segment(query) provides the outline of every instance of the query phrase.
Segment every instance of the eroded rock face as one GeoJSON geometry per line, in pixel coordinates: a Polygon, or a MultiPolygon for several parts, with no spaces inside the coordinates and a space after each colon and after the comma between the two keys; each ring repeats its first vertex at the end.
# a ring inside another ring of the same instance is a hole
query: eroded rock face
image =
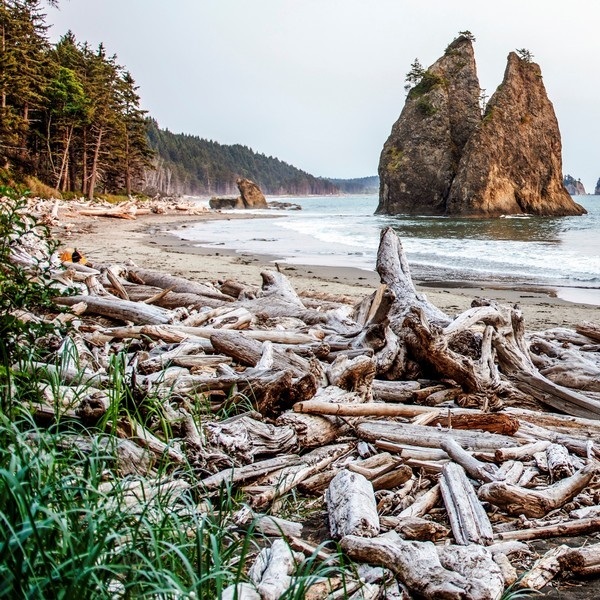
{"type": "Polygon", "coordinates": [[[266,199],[259,187],[255,183],[248,179],[240,178],[236,182],[245,208],[268,208],[266,199]]]}
{"type": "Polygon", "coordinates": [[[547,96],[539,65],[522,59],[515,53],[510,53],[503,81],[488,103],[484,117],[464,148],[457,173],[452,185],[446,208],[447,215],[492,216],[521,213],[560,216],[585,214],[585,209],[573,201],[563,184],[560,133],[553,107],[547,96]]]}
{"type": "Polygon", "coordinates": [[[585,214],[585,209],[573,201],[563,184],[560,134],[553,107],[547,96],[538,65],[511,53],[502,83],[489,101],[483,119],[479,105],[480,92],[471,40],[461,36],[448,47],[443,57],[428,69],[421,82],[409,92],[404,109],[384,146],[379,164],[380,198],[376,214],[430,214],[484,217],[523,213],[560,216],[585,214]]]}
{"type": "Polygon", "coordinates": [[[381,214],[444,214],[448,195],[464,146],[482,118],[479,103],[480,88],[478,81],[472,42],[462,35],[449,45],[444,55],[427,70],[420,83],[410,90],[403,110],[383,148],[379,166],[380,188],[380,200],[376,213],[381,214]]]}

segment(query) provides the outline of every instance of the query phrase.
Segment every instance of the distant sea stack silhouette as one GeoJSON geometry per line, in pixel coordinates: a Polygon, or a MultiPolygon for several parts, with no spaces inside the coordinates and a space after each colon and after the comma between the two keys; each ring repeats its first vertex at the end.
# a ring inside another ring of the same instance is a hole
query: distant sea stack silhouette
{"type": "Polygon", "coordinates": [[[409,214],[490,217],[506,214],[530,214],[554,216],[579,215],[587,212],[571,198],[563,184],[560,133],[553,107],[546,94],[539,65],[531,61],[527,52],[523,58],[511,51],[503,81],[488,103],[483,117],[479,105],[480,94],[471,37],[461,36],[448,46],[444,55],[424,73],[419,83],[410,90],[403,110],[383,148],[379,164],[380,192],[377,214],[409,214]]]}

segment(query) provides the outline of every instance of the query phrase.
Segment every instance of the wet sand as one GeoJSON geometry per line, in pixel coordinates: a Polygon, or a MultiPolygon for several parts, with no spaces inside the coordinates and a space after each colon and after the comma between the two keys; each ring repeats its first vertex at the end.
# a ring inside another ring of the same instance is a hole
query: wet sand
{"type": "MultiPolygon", "coordinates": [[[[139,216],[135,221],[103,217],[63,216],[56,232],[63,246],[75,247],[86,256],[91,263],[122,263],[130,259],[139,266],[158,270],[198,281],[219,281],[234,279],[249,285],[259,286],[261,282],[260,271],[276,268],[273,257],[221,249],[199,247],[177,236],[176,230],[187,227],[199,221],[213,219],[256,218],[252,215],[211,212],[198,215],[176,214],[139,216]]],[[[570,300],[558,298],[554,289],[524,287],[517,289],[487,284],[469,285],[441,282],[422,284],[416,282],[418,289],[426,294],[433,303],[452,316],[469,308],[473,299],[480,297],[492,299],[504,304],[518,304],[523,311],[527,330],[542,330],[554,327],[572,327],[579,322],[600,320],[600,306],[582,303],[587,299],[586,290],[562,290],[561,294],[570,300]]],[[[279,268],[290,279],[297,292],[309,295],[328,294],[345,297],[350,302],[359,300],[376,289],[379,283],[377,272],[347,267],[304,266],[280,264],[279,268]]]]}

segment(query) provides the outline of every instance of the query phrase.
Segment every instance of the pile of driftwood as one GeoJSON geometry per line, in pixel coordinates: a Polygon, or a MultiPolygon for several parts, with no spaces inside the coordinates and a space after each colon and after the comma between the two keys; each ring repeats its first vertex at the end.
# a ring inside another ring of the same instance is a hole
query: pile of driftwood
{"type": "Polygon", "coordinates": [[[180,214],[192,216],[208,212],[209,208],[190,201],[186,201],[180,198],[168,197],[158,197],[150,200],[131,197],[129,201],[116,204],[100,199],[96,199],[92,202],[83,199],[79,201],[73,200],[66,202],[59,199],[48,200],[36,198],[28,201],[28,213],[35,216],[43,223],[50,226],[58,225],[61,218],[82,216],[93,217],[106,217],[133,220],[142,215],[159,214],[180,214]]]}
{"type": "MultiPolygon", "coordinates": [[[[600,327],[587,323],[575,331],[563,329],[526,333],[520,309],[484,300],[452,319],[415,290],[401,243],[393,229],[383,230],[377,261],[382,286],[356,306],[297,295],[287,279],[278,271],[265,271],[260,289],[235,281],[200,283],[131,265],[87,265],[64,263],[55,271],[56,284],[80,290],[57,301],[72,308],[75,331],[66,342],[78,348],[77,360],[61,362],[60,375],[65,387],[46,386],[47,404],[35,406],[39,418],[55,418],[57,405],[71,417],[93,425],[110,409],[109,360],[117,350],[127,354],[127,374],[136,394],[156,396],[172,426],[173,440],[127,417],[112,426],[123,443],[119,446],[121,474],[151,473],[157,460],[193,464],[208,497],[225,484],[244,491],[249,508],[238,515],[240,528],[257,519],[257,528],[276,539],[259,554],[249,573],[250,583],[226,591],[225,598],[279,598],[290,585],[295,561],[315,551],[315,543],[301,523],[276,518],[278,503],[288,492],[324,500],[323,527],[353,561],[365,564],[344,582],[334,577],[311,586],[306,598],[453,598],[496,599],[528,569],[517,585],[540,590],[556,575],[596,575],[600,570],[600,546],[589,537],[600,530],[600,490],[597,437],[600,433],[600,327]],[[532,565],[530,540],[587,535],[579,547],[557,546],[532,565]],[[238,408],[234,417],[200,422],[193,417],[199,398],[214,408],[238,408]]],[[[334,553],[320,548],[318,557],[329,561],[334,553]]],[[[26,263],[26,250],[16,259],[26,263]]]]}

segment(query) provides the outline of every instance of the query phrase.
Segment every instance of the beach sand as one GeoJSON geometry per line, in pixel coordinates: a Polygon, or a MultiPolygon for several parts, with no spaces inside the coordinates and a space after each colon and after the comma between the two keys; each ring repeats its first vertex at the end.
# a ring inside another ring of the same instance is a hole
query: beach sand
{"type": "MultiPolygon", "coordinates": [[[[139,266],[189,278],[195,281],[220,281],[232,279],[248,285],[259,286],[261,282],[260,271],[276,268],[273,257],[213,248],[201,248],[177,236],[176,230],[204,220],[250,218],[254,216],[242,213],[207,212],[199,215],[177,214],[139,216],[134,221],[103,217],[88,217],[65,214],[60,217],[61,225],[54,230],[63,247],[76,247],[92,263],[122,263],[130,259],[139,266]]],[[[600,321],[600,306],[573,302],[556,298],[554,290],[539,288],[512,289],[498,286],[463,286],[441,282],[423,285],[416,283],[419,290],[426,293],[430,301],[453,317],[470,307],[472,300],[479,297],[493,299],[503,304],[518,304],[524,313],[527,331],[545,330],[554,327],[571,327],[584,321],[600,321]]],[[[281,263],[278,268],[287,276],[298,293],[309,295],[328,294],[345,297],[349,301],[359,301],[377,288],[379,281],[378,273],[349,267],[333,267],[288,265],[281,263]]]]}

